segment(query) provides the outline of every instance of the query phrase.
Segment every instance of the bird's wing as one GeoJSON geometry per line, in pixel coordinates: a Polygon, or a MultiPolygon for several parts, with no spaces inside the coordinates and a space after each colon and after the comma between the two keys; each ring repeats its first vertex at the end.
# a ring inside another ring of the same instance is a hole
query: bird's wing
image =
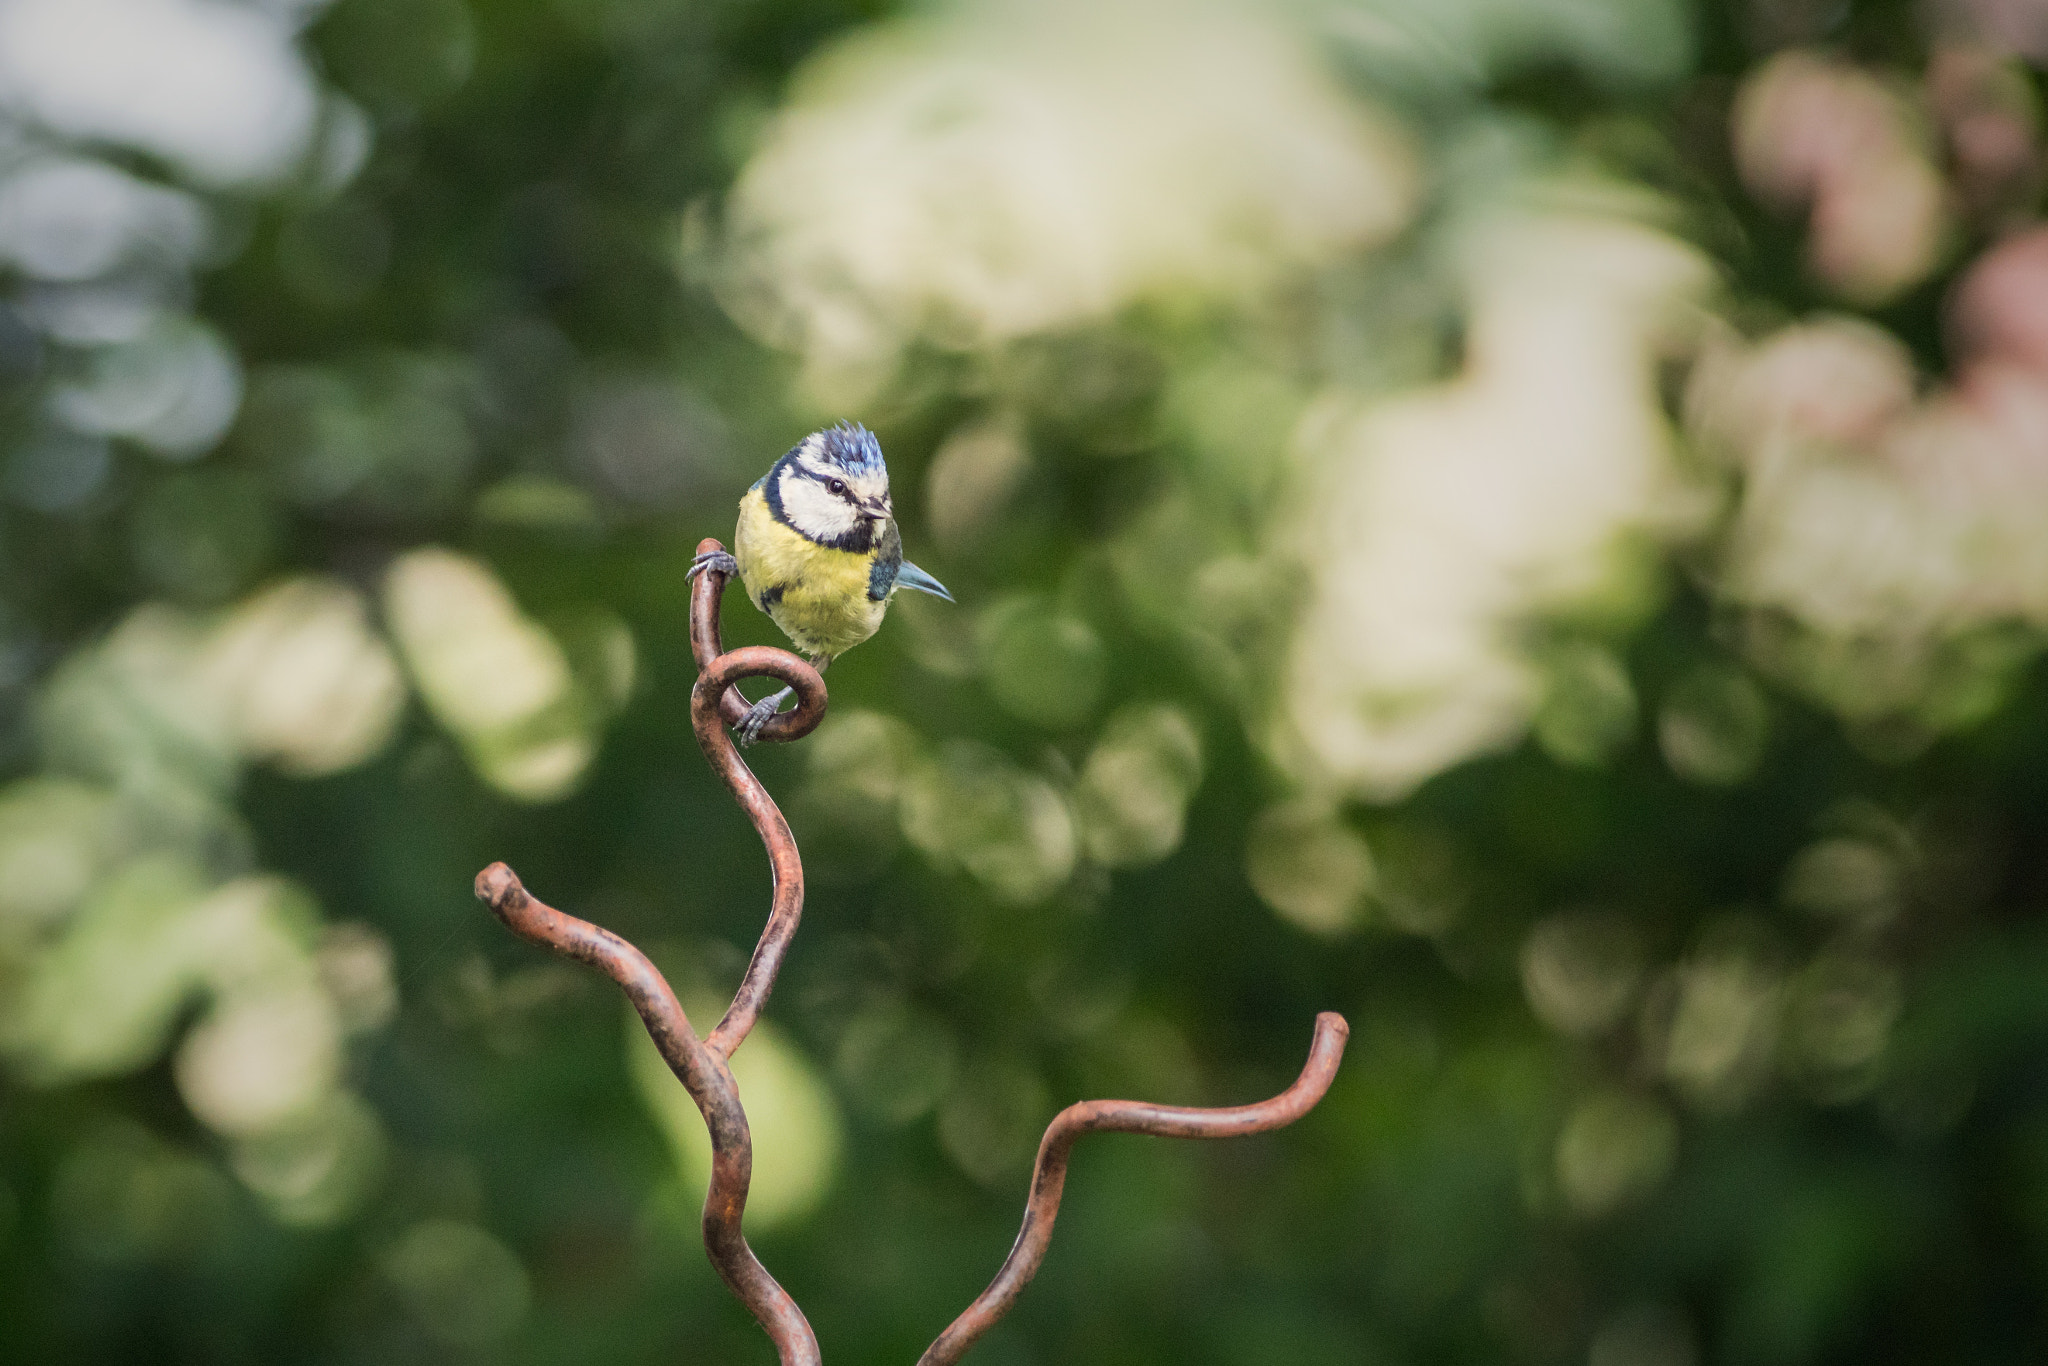
{"type": "Polygon", "coordinates": [[[906,559],[901,564],[896,576],[896,585],[923,592],[950,602],[954,601],[953,597],[939,581],[906,559]]]}
{"type": "Polygon", "coordinates": [[[882,523],[871,561],[867,596],[873,602],[884,602],[892,595],[903,562],[900,535],[893,519],[882,523]]]}

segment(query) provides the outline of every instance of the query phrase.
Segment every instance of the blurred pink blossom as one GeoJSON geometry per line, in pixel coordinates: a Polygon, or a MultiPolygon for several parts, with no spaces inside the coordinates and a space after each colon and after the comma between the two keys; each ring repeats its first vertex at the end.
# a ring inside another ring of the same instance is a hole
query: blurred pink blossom
{"type": "Polygon", "coordinates": [[[1955,26],[2039,64],[2048,60],[2048,0],[1936,0],[1935,13],[1955,26]]]}
{"type": "Polygon", "coordinates": [[[2048,380],[2048,228],[2038,227],[2007,239],[1976,261],[1957,284],[1951,297],[1948,321],[1951,347],[1960,364],[1971,365],[1994,360],[2018,365],[2048,380]]]}
{"type": "Polygon", "coordinates": [[[1924,83],[1926,98],[1946,141],[1956,191],[1971,214],[2001,222],[2026,213],[2040,191],[2042,164],[2037,141],[2040,119],[2031,81],[2023,67],[1996,50],[1973,44],[1946,43],[1934,49],[1924,83]]]}
{"type": "Polygon", "coordinates": [[[1744,472],[1715,577],[1723,601],[1746,609],[1743,637],[1753,661],[1852,718],[1916,716],[1925,736],[1966,721],[1995,699],[2010,656],[1969,643],[2012,623],[2048,629],[2048,228],[2036,227],[1990,249],[1965,272],[1947,308],[1955,365],[1948,379],[1920,396],[1910,355],[1892,334],[1861,319],[1823,318],[1787,326],[1753,343],[1726,332],[1703,351],[1687,397],[1688,424],[1697,439],[1730,457],[1744,472]]]}
{"type": "Polygon", "coordinates": [[[1733,115],[1734,150],[1741,175],[1754,194],[1783,211],[1810,207],[1808,260],[1816,275],[1845,297],[1867,305],[1882,302],[1922,281],[1937,263],[1949,231],[1947,189],[1930,156],[1924,123],[1914,105],[1884,80],[1830,56],[1796,49],[1774,57],[1749,78],[1738,96],[1733,115]]]}

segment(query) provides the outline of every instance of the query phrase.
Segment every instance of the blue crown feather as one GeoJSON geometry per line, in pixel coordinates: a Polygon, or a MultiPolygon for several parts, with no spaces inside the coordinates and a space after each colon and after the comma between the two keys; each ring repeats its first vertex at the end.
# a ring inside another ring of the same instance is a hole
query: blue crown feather
{"type": "Polygon", "coordinates": [[[824,459],[854,474],[887,473],[879,442],[872,433],[859,424],[845,421],[819,432],[821,452],[824,459]]]}

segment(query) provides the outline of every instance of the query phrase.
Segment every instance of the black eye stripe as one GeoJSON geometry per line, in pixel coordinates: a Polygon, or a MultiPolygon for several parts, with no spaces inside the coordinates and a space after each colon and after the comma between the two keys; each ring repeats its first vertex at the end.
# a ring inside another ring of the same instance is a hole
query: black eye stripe
{"type": "MultiPolygon", "coordinates": [[[[834,496],[844,498],[850,503],[858,504],[859,496],[852,480],[837,468],[829,464],[822,467],[808,463],[802,459],[787,460],[787,468],[790,474],[822,486],[834,496]]],[[[886,494],[886,483],[882,490],[886,494]]]]}
{"type": "Polygon", "coordinates": [[[793,467],[795,473],[814,482],[827,485],[841,477],[829,468],[821,469],[802,462],[796,462],[793,467]]]}

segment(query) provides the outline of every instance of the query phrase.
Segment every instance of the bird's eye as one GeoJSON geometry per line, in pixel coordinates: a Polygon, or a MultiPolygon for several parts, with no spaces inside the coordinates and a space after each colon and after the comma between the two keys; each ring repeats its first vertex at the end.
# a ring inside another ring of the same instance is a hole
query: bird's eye
{"type": "Polygon", "coordinates": [[[844,481],[835,478],[828,481],[827,488],[833,495],[844,497],[848,491],[848,486],[844,481]]]}

